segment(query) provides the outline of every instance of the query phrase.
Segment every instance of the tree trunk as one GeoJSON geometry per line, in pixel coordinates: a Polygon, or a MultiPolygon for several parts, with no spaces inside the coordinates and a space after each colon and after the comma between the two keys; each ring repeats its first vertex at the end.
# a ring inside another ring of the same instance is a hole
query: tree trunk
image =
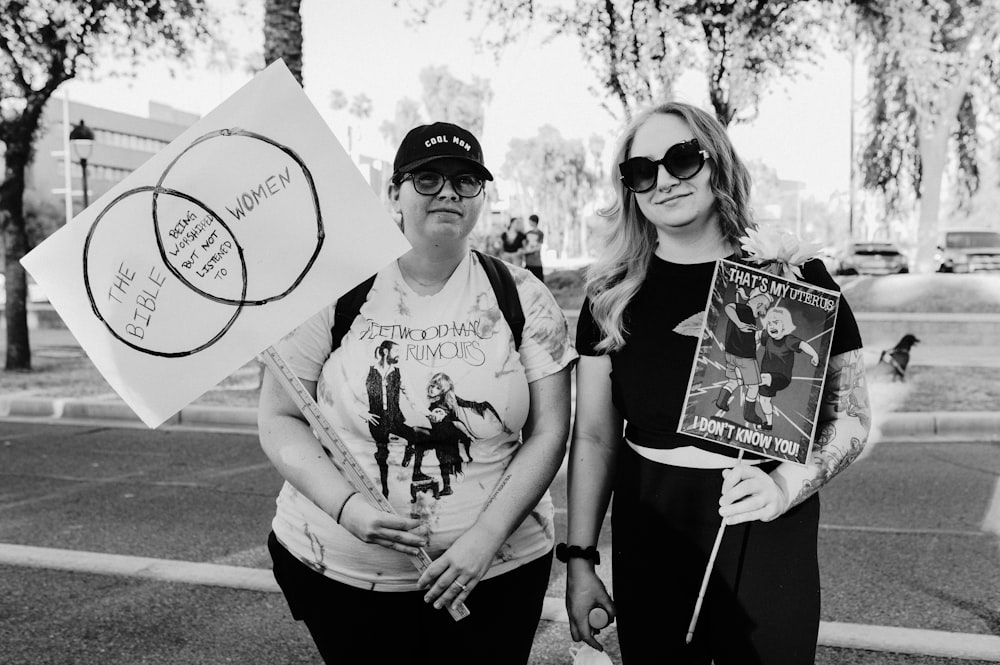
{"type": "Polygon", "coordinates": [[[922,119],[919,126],[921,169],[921,185],[915,268],[916,273],[931,273],[937,268],[934,257],[937,248],[938,222],[940,214],[942,183],[947,162],[947,150],[952,131],[957,122],[958,112],[968,86],[968,76],[962,76],[951,88],[942,93],[943,97],[937,117],[932,119],[922,119]]]}
{"type": "Polygon", "coordinates": [[[265,0],[264,34],[265,39],[264,50],[265,63],[269,64],[281,57],[298,83],[303,84],[302,70],[303,66],[302,35],[302,22],[300,10],[301,0],[265,0]]]}
{"type": "Polygon", "coordinates": [[[7,144],[5,177],[0,189],[0,214],[4,215],[3,223],[5,246],[6,305],[4,314],[5,318],[7,344],[5,369],[26,371],[31,369],[31,357],[27,319],[27,285],[26,274],[19,261],[27,251],[28,240],[24,216],[23,200],[26,167],[31,153],[31,134],[24,141],[22,136],[12,140],[7,144]]]}
{"type": "Polygon", "coordinates": [[[929,273],[935,270],[934,256],[937,244],[938,226],[938,219],[940,211],[942,182],[944,172],[949,134],[945,125],[951,123],[939,122],[936,128],[921,132],[920,150],[922,174],[922,181],[919,212],[917,240],[917,249],[914,272],[921,273],[929,273]]]}

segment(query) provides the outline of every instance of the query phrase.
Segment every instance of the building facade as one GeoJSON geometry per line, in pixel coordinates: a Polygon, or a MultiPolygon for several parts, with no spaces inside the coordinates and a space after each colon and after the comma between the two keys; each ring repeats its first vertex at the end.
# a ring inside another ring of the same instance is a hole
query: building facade
{"type": "MultiPolygon", "coordinates": [[[[199,119],[197,115],[181,111],[164,104],[150,102],[147,118],[71,101],[67,105],[66,117],[71,128],[82,120],[94,132],[95,140],[88,162],[87,180],[89,199],[92,203],[168,144],[199,119]]],[[[41,130],[35,145],[35,158],[27,176],[27,188],[40,200],[64,209],[65,178],[64,121],[64,101],[59,98],[52,98],[44,111],[41,130]]],[[[81,163],[71,147],[69,151],[74,216],[83,209],[81,163]]]]}

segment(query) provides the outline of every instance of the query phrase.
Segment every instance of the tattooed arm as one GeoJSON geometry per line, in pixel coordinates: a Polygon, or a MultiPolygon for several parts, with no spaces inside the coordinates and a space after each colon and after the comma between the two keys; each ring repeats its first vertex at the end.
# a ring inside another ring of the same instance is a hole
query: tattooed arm
{"type": "Polygon", "coordinates": [[[781,464],[771,475],[788,499],[786,510],[804,501],[848,466],[860,455],[867,441],[871,423],[871,413],[862,350],[858,349],[832,357],[828,366],[815,442],[806,467],[786,462],[781,464]]]}
{"type": "Polygon", "coordinates": [[[755,466],[741,464],[723,471],[724,479],[719,513],[730,525],[754,520],[771,521],[805,500],[849,465],[859,456],[867,440],[871,422],[871,417],[861,349],[834,356],[830,359],[820,409],[816,439],[806,466],[784,461],[768,475],[755,466]]]}

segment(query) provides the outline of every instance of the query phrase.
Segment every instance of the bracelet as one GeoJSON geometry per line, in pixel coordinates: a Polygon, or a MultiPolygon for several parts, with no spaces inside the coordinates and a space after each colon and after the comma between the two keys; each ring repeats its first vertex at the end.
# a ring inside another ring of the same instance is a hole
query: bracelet
{"type": "Polygon", "coordinates": [[[593,561],[595,565],[600,565],[600,555],[596,546],[592,546],[584,548],[576,545],[568,545],[565,543],[560,543],[556,546],[555,555],[558,560],[565,563],[571,558],[581,558],[593,561]]]}
{"type": "Polygon", "coordinates": [[[358,491],[353,491],[347,496],[341,505],[339,510],[335,519],[336,523],[339,525],[342,514],[347,503],[353,496],[358,494],[358,491]]]}

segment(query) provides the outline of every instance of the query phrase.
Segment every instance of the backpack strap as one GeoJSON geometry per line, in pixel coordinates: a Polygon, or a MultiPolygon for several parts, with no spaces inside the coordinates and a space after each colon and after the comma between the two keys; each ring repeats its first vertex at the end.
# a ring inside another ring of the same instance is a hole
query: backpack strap
{"type": "Polygon", "coordinates": [[[373,275],[344,294],[338,299],[335,307],[334,324],[331,330],[332,342],[331,353],[339,347],[343,338],[349,330],[364,304],[377,276],[373,275]]]}
{"type": "MultiPolygon", "coordinates": [[[[473,250],[485,272],[496,297],[501,312],[512,332],[516,350],[520,348],[525,319],[515,282],[506,264],[498,258],[473,250]]],[[[375,281],[375,274],[347,292],[338,299],[335,307],[334,324],[331,330],[332,343],[331,353],[339,347],[342,340],[359,314],[375,281]]]]}
{"type": "Polygon", "coordinates": [[[501,260],[473,249],[488,278],[497,300],[499,308],[512,332],[516,350],[520,348],[525,319],[515,282],[507,265],[501,260]]]}

